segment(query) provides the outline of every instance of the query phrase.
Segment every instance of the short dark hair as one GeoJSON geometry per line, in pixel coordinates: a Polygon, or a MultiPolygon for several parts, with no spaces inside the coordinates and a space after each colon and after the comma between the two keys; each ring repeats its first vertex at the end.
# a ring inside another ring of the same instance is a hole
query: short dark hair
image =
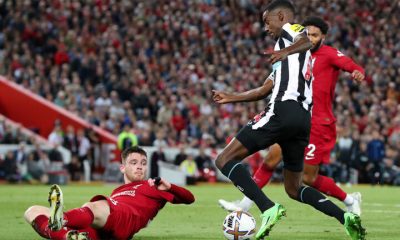
{"type": "Polygon", "coordinates": [[[125,162],[128,156],[132,153],[137,153],[146,157],[147,159],[147,154],[145,150],[142,148],[138,146],[132,146],[123,150],[121,154],[121,159],[122,163],[126,163],[125,162]]]}
{"type": "Polygon", "coordinates": [[[319,28],[323,34],[327,34],[328,30],[329,30],[329,26],[322,18],[314,16],[313,16],[306,18],[302,25],[306,27],[307,26],[314,26],[319,28]]]}
{"type": "Polygon", "coordinates": [[[294,15],[295,11],[295,8],[291,1],[287,0],[276,0],[267,5],[267,6],[265,11],[269,11],[270,12],[278,8],[282,8],[290,10],[294,15]]]}

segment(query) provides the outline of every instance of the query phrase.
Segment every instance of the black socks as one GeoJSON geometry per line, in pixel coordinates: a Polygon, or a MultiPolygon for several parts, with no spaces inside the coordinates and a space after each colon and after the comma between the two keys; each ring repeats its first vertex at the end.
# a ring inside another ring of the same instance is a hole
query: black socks
{"type": "Polygon", "coordinates": [[[230,161],[224,165],[224,166],[220,171],[231,180],[238,189],[242,192],[249,198],[255,202],[259,209],[263,212],[268,209],[275,205],[262,191],[256,184],[248,172],[239,161],[230,161]]]}
{"type": "Polygon", "coordinates": [[[344,211],[328,199],[322,194],[315,189],[311,187],[305,186],[303,186],[299,189],[298,194],[298,201],[300,201],[307,204],[312,206],[316,209],[324,213],[329,216],[334,217],[341,223],[344,224],[344,211]]]}

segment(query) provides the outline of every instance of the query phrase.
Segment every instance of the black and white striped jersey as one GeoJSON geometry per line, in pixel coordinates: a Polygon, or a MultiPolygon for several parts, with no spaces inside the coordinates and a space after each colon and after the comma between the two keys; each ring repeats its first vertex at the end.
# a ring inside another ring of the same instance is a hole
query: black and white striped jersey
{"type": "MultiPolygon", "coordinates": [[[[269,107],[263,118],[254,125],[253,128],[257,128],[265,124],[274,113],[274,106],[276,102],[291,100],[299,102],[306,110],[310,111],[312,104],[312,60],[311,53],[309,50],[305,52],[289,55],[285,60],[274,63],[272,72],[268,78],[274,81],[274,85],[269,102],[269,107]]],[[[294,43],[296,37],[305,31],[304,27],[298,24],[293,24],[286,23],[282,28],[282,33],[275,45],[274,50],[277,51],[290,46],[294,43]]]]}

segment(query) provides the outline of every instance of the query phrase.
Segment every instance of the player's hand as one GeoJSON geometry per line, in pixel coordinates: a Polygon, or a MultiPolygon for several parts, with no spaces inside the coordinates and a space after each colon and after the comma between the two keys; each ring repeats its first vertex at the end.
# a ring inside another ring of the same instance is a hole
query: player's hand
{"type": "Polygon", "coordinates": [[[212,90],[213,94],[213,98],[214,102],[221,104],[229,103],[232,102],[232,94],[226,92],[214,90],[212,90]]]}
{"type": "Polygon", "coordinates": [[[158,190],[167,191],[171,188],[171,183],[170,183],[166,180],[162,178],[161,177],[159,181],[157,181],[158,183],[158,186],[156,183],[156,178],[153,179],[151,178],[148,179],[148,184],[152,187],[154,187],[158,189],[158,190]]]}
{"type": "Polygon", "coordinates": [[[275,62],[281,61],[287,58],[288,54],[287,51],[283,50],[279,50],[279,51],[268,52],[264,52],[264,55],[269,56],[268,61],[272,64],[277,63],[275,62]]]}
{"type": "Polygon", "coordinates": [[[352,75],[352,78],[359,83],[363,81],[365,77],[365,75],[359,71],[358,70],[354,70],[351,75],[352,75]]]}

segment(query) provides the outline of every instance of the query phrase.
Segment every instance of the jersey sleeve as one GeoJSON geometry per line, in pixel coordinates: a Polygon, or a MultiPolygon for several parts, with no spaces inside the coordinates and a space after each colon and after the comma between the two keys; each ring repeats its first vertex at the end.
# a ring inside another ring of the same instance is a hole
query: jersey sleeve
{"type": "Polygon", "coordinates": [[[330,54],[330,58],[332,65],[344,71],[351,73],[355,70],[357,70],[364,74],[364,69],[353,61],[352,59],[348,57],[338,50],[333,48],[330,54]]]}
{"type": "Polygon", "coordinates": [[[301,34],[305,32],[305,28],[302,25],[298,24],[294,24],[286,23],[282,28],[282,32],[281,36],[291,42],[294,42],[296,38],[297,37],[301,34]]]}
{"type": "Polygon", "coordinates": [[[171,184],[171,189],[167,192],[169,193],[173,196],[172,198],[167,200],[167,201],[178,204],[180,203],[189,204],[193,203],[195,200],[195,199],[192,193],[188,190],[182,187],[180,187],[174,184],[171,184]]]}
{"type": "MultiPolygon", "coordinates": [[[[266,79],[266,81],[269,80],[273,82],[274,84],[275,82],[275,73],[276,69],[274,67],[273,70],[266,79]]],[[[276,64],[275,62],[274,66],[276,64]]]]}

